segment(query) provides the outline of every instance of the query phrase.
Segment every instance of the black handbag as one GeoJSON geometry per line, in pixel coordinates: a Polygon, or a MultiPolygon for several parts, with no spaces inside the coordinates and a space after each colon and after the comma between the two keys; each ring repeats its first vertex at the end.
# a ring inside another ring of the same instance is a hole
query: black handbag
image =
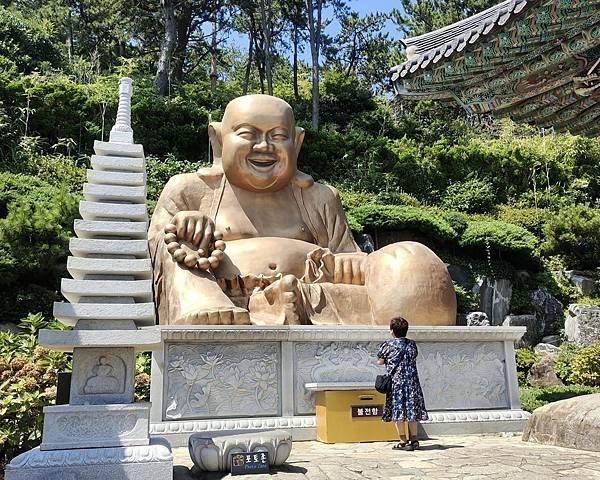
{"type": "Polygon", "coordinates": [[[386,394],[390,393],[392,385],[392,379],[399,365],[400,359],[390,374],[381,374],[376,376],[375,383],[375,389],[380,393],[386,394]]]}

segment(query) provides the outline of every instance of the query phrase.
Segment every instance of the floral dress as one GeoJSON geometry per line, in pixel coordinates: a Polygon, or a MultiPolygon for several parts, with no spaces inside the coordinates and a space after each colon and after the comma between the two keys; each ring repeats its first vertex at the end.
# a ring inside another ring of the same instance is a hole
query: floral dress
{"type": "Polygon", "coordinates": [[[416,361],[418,351],[416,343],[412,340],[404,338],[391,338],[382,343],[376,356],[385,360],[387,372],[390,375],[394,367],[400,362],[392,380],[391,394],[387,395],[382,417],[384,422],[397,421],[423,421],[428,419],[425,403],[418,375],[416,361]]]}

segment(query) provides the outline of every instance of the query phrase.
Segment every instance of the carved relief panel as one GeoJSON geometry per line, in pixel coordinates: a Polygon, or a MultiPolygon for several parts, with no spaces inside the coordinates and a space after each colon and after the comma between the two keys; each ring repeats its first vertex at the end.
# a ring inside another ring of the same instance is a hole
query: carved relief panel
{"type": "MultiPolygon", "coordinates": [[[[437,342],[435,343],[419,343],[418,370],[427,408],[431,410],[454,410],[508,408],[509,404],[507,395],[504,351],[502,342],[437,342]]],[[[314,414],[314,395],[303,386],[307,383],[320,382],[374,382],[375,376],[383,371],[375,363],[379,342],[309,342],[294,344],[295,382],[295,413],[299,415],[314,414]]]]}
{"type": "Polygon", "coordinates": [[[384,371],[375,364],[377,350],[381,342],[307,342],[294,344],[295,384],[294,390],[295,413],[299,415],[314,414],[314,394],[305,389],[305,384],[315,382],[374,382],[376,375],[384,371]]]}
{"type": "Polygon", "coordinates": [[[273,342],[238,342],[227,343],[167,344],[165,391],[164,397],[165,407],[163,414],[165,419],[182,419],[251,416],[275,416],[280,414],[280,344],[273,342]]]}
{"type": "Polygon", "coordinates": [[[75,348],[73,354],[73,370],[71,383],[70,404],[74,405],[93,404],[133,403],[135,354],[133,348],[75,348]]]}

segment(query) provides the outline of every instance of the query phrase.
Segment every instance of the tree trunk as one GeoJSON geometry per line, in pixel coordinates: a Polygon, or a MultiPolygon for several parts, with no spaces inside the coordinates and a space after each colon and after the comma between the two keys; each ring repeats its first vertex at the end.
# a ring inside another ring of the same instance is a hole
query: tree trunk
{"type": "Polygon", "coordinates": [[[300,98],[299,94],[298,81],[298,28],[296,23],[294,21],[293,30],[293,81],[294,97],[297,102],[300,98]]]}
{"type": "Polygon", "coordinates": [[[216,9],[212,21],[211,48],[211,70],[210,75],[211,93],[214,93],[216,90],[218,74],[217,67],[217,31],[218,27],[217,22],[217,12],[216,9]]]}
{"type": "Polygon", "coordinates": [[[253,36],[251,30],[248,34],[249,38],[248,40],[249,42],[248,55],[245,72],[243,88],[243,93],[245,96],[248,92],[248,88],[250,79],[251,66],[253,61],[253,36]]]}
{"type": "Polygon", "coordinates": [[[270,14],[268,5],[265,4],[265,0],[260,0],[261,24],[264,42],[264,69],[267,82],[267,91],[269,95],[273,94],[272,72],[271,51],[271,35],[270,14]]]}
{"type": "Polygon", "coordinates": [[[181,12],[176,18],[176,43],[174,48],[173,57],[171,64],[171,78],[173,82],[178,83],[183,80],[185,63],[186,59],[188,42],[192,31],[193,15],[192,5],[184,3],[181,7],[181,12]]]}
{"type": "Polygon", "coordinates": [[[310,43],[312,66],[311,70],[312,84],[312,115],[311,124],[314,129],[317,129],[319,125],[319,106],[320,102],[319,95],[319,59],[321,26],[322,0],[317,0],[313,5],[313,0],[305,0],[308,16],[308,20],[310,43]],[[316,10],[317,15],[316,22],[314,15],[316,10]]]}
{"type": "Polygon", "coordinates": [[[165,96],[169,93],[170,81],[169,77],[171,61],[176,39],[176,27],[174,13],[173,0],[161,0],[161,5],[163,10],[164,28],[164,36],[161,45],[154,84],[156,92],[161,96],[165,96]]]}

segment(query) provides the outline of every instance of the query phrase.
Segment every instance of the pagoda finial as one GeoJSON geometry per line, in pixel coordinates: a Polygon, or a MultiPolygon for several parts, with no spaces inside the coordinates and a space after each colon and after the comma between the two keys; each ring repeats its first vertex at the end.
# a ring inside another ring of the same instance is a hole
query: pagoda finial
{"type": "Polygon", "coordinates": [[[133,131],[131,127],[131,108],[132,86],[133,80],[128,77],[121,77],[119,84],[119,101],[117,115],[115,124],[111,130],[109,142],[128,143],[133,143],[133,131]]]}

